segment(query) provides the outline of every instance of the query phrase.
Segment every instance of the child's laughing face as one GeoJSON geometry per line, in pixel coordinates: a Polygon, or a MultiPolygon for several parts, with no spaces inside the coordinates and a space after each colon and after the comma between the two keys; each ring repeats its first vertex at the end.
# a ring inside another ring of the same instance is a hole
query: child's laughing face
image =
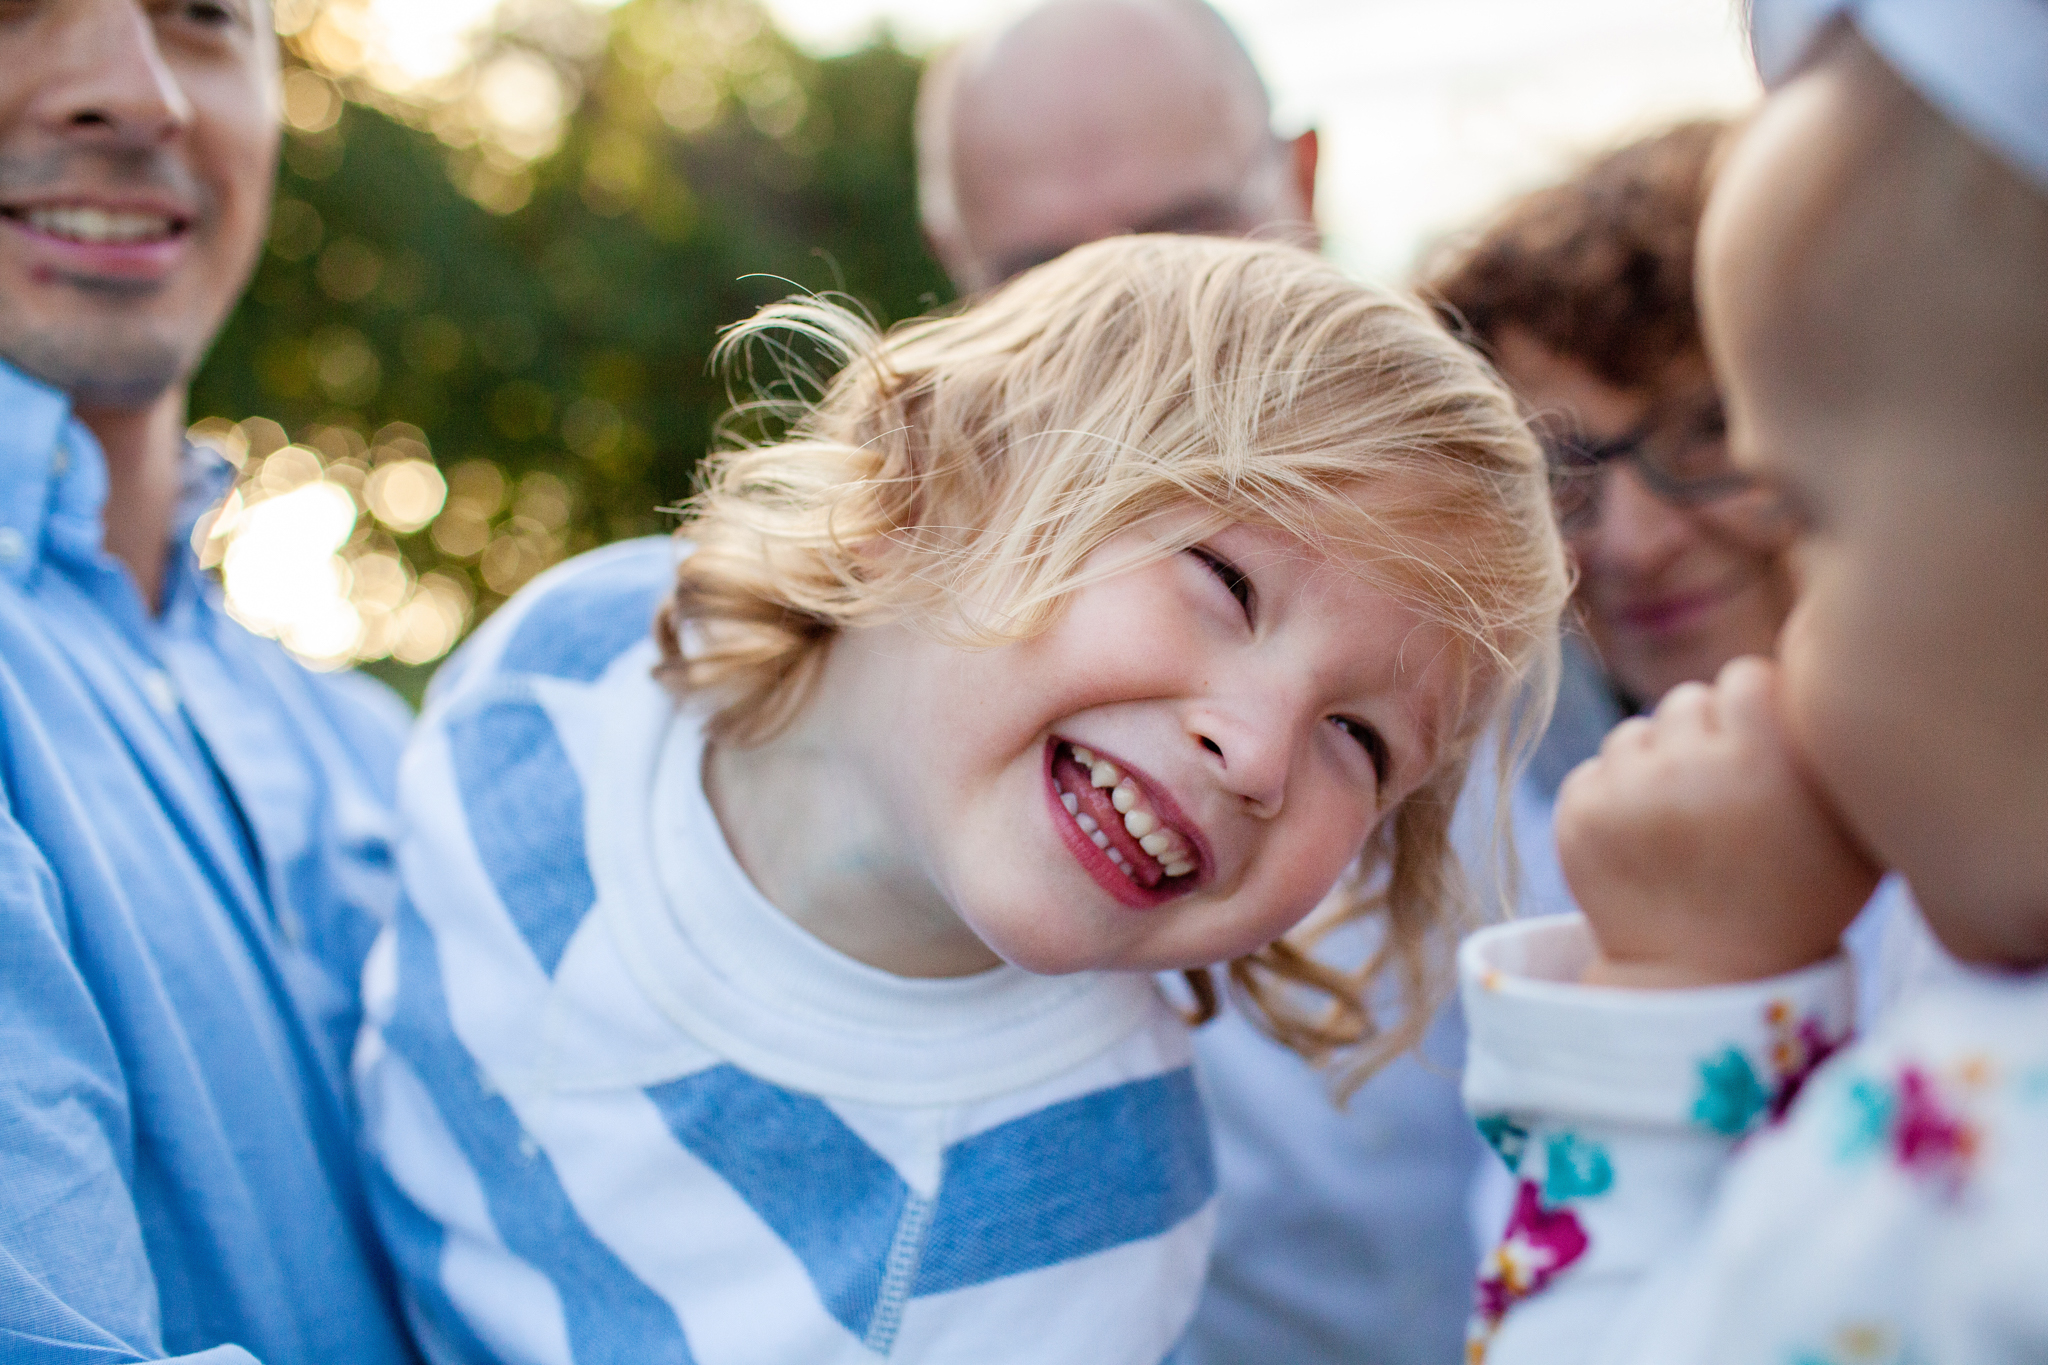
{"type": "MultiPolygon", "coordinates": [[[[1274,529],[1228,526],[1187,551],[1111,573],[1073,593],[1048,631],[1024,642],[986,650],[958,650],[899,627],[851,631],[834,645],[824,678],[791,737],[841,770],[836,789],[875,812],[847,812],[842,828],[803,847],[750,841],[727,820],[737,848],[772,899],[821,937],[885,969],[916,974],[970,970],[1004,960],[1043,974],[1098,968],[1161,970],[1212,964],[1252,951],[1286,931],[1324,898],[1379,821],[1431,774],[1460,671],[1451,638],[1360,572],[1274,529]],[[935,956],[887,946],[951,941],[960,950],[935,956]]],[[[1115,536],[1089,559],[1090,570],[1143,559],[1171,524],[1115,536]]],[[[744,784],[745,752],[725,764],[744,784]]]]}

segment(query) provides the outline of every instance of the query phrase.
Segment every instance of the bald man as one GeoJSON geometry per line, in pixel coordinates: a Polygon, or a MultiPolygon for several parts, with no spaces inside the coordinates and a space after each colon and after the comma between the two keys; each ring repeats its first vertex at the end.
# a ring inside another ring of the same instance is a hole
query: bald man
{"type": "Polygon", "coordinates": [[[1313,130],[1286,141],[1272,133],[1270,96],[1249,56],[1223,18],[1199,0],[1052,0],[995,32],[971,40],[935,62],[921,88],[917,115],[921,212],[929,242],[962,294],[979,292],[1082,243],[1131,232],[1176,232],[1274,236],[1315,245],[1312,211],[1318,141],[1313,130]]]}
{"type": "MultiPolygon", "coordinates": [[[[1313,131],[1286,142],[1271,133],[1269,95],[1251,59],[1223,19],[1200,0],[1051,0],[997,31],[971,39],[934,63],[919,94],[920,204],[929,241],[963,294],[978,292],[1086,241],[1127,232],[1165,231],[1276,236],[1316,244],[1311,215],[1317,146],[1313,131]]],[[[1456,1094],[1464,1041],[1455,1012],[1445,1014],[1418,1056],[1396,1061],[1340,1109],[1331,1101],[1326,1078],[1230,1012],[1196,1034],[1221,1184],[1217,1242],[1208,1287],[1177,1365],[1283,1362],[1287,1365],[1435,1365],[1460,1357],[1477,1256],[1465,1212],[1482,1148],[1456,1094]]],[[[1362,958],[1372,948],[1363,931],[1326,940],[1324,953],[1362,958]]]]}

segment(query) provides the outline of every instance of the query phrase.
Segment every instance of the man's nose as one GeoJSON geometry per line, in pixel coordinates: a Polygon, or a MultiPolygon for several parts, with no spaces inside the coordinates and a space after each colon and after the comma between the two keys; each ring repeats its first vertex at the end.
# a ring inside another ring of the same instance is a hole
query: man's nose
{"type": "Polygon", "coordinates": [[[46,128],[75,135],[98,132],[116,144],[155,146],[182,130],[193,120],[192,103],[163,55],[150,14],[135,0],[72,0],[37,84],[36,115],[46,128]]]}
{"type": "Polygon", "coordinates": [[[1685,512],[1653,493],[1637,470],[1626,464],[1611,465],[1600,474],[1603,481],[1597,515],[1590,526],[1572,537],[1574,550],[1589,571],[1608,570],[1640,575],[1656,572],[1678,554],[1694,532],[1685,512]]]}

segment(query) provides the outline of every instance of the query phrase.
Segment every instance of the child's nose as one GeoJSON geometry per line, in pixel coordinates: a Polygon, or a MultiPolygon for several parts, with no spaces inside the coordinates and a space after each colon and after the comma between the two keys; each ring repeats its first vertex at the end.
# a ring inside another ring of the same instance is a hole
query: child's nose
{"type": "Polygon", "coordinates": [[[1284,803],[1291,747],[1279,713],[1287,708],[1279,698],[1273,698],[1264,706],[1253,700],[1240,707],[1205,707],[1191,717],[1190,732],[1203,751],[1206,764],[1223,790],[1241,799],[1250,813],[1267,820],[1279,815],[1284,803]]]}

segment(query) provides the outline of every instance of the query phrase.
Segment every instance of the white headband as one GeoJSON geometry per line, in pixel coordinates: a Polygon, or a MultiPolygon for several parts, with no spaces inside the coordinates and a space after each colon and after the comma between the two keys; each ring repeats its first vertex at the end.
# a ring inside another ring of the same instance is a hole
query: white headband
{"type": "Polygon", "coordinates": [[[1758,66],[1767,86],[1776,86],[1794,75],[1810,55],[1816,38],[1833,18],[1844,15],[1903,78],[1952,120],[1988,146],[2040,188],[2048,192],[2048,0],[1752,0],[1751,39],[1758,66]]]}

